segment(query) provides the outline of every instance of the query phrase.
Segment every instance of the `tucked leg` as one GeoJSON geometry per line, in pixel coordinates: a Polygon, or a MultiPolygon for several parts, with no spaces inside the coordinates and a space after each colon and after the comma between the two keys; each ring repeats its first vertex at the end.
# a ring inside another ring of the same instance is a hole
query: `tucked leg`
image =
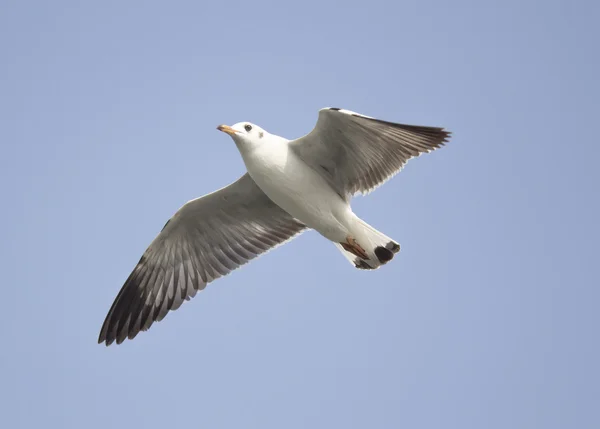
{"type": "Polygon", "coordinates": [[[348,236],[347,241],[340,244],[345,250],[364,260],[369,260],[368,256],[364,249],[358,244],[354,238],[348,236]]]}

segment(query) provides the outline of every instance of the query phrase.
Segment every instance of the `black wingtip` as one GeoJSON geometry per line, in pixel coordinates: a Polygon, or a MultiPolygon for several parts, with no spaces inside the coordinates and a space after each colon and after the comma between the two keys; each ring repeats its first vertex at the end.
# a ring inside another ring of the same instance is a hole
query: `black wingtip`
{"type": "Polygon", "coordinates": [[[105,332],[104,333],[104,328],[99,335],[98,340],[98,344],[103,344],[107,347],[111,345],[114,341],[115,339],[111,337],[105,332]]]}
{"type": "Polygon", "coordinates": [[[107,347],[111,345],[113,342],[113,341],[109,339],[104,337],[100,337],[99,339],[98,337],[98,344],[102,345],[103,344],[107,347]]]}

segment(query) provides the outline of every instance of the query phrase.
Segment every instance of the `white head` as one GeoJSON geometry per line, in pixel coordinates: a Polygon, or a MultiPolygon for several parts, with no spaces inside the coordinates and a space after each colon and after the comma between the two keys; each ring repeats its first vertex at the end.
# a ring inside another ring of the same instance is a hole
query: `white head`
{"type": "Polygon", "coordinates": [[[250,145],[254,146],[261,143],[263,139],[270,135],[268,133],[258,126],[248,122],[239,122],[232,126],[222,125],[218,126],[217,129],[230,135],[238,146],[243,146],[250,145]]]}

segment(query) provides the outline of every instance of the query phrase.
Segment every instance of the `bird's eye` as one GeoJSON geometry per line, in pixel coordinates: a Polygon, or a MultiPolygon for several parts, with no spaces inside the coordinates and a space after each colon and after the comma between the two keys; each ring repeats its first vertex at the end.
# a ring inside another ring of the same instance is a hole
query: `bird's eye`
{"type": "Polygon", "coordinates": [[[252,130],[252,126],[248,124],[246,125],[244,126],[246,127],[244,127],[247,132],[250,132],[252,130]]]}

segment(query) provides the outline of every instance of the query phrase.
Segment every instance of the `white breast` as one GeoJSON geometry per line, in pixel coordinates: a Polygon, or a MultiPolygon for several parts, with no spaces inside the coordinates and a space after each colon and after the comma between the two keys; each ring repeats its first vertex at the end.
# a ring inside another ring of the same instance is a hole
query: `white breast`
{"type": "Polygon", "coordinates": [[[351,211],[348,205],[329,185],[326,180],[296,157],[294,153],[290,151],[286,142],[274,141],[260,145],[242,153],[243,158],[250,175],[267,196],[274,202],[293,216],[333,241],[344,241],[347,234],[348,225],[345,221],[351,211]]]}

